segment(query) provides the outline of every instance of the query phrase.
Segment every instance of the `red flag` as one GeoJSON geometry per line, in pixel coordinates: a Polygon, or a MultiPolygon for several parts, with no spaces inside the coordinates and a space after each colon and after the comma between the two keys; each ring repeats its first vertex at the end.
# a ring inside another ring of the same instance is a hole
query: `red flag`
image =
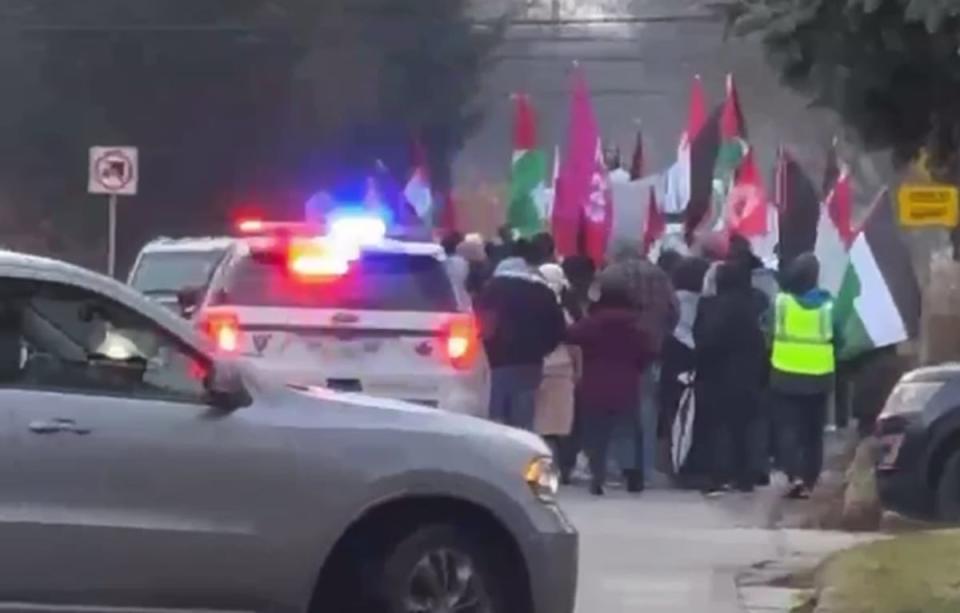
{"type": "Polygon", "coordinates": [[[730,230],[747,238],[762,236],[768,233],[768,204],[762,180],[751,148],[747,153],[742,165],[737,173],[735,185],[728,201],[731,217],[730,230]]]}
{"type": "Polygon", "coordinates": [[[598,267],[603,265],[612,229],[613,206],[612,201],[612,191],[609,181],[609,175],[604,159],[601,141],[598,137],[596,144],[596,153],[594,166],[590,184],[590,192],[587,199],[584,203],[585,245],[586,254],[591,258],[598,267]]]}
{"type": "Polygon", "coordinates": [[[666,220],[657,202],[655,188],[651,185],[650,190],[648,207],[643,239],[644,250],[648,254],[654,243],[664,235],[666,230],[666,220]]]}
{"type": "Polygon", "coordinates": [[[848,168],[844,165],[840,165],[839,175],[833,187],[826,200],[827,212],[836,229],[847,248],[851,247],[855,234],[852,221],[852,191],[851,178],[848,168]]]}
{"type": "Polygon", "coordinates": [[[565,256],[578,254],[578,240],[582,222],[586,253],[600,265],[603,261],[612,224],[612,196],[607,179],[607,171],[604,164],[601,144],[585,75],[579,66],[575,65],[572,78],[571,109],[566,148],[557,182],[556,198],[552,214],[552,228],[558,253],[565,256]]]}
{"type": "MultiPolygon", "coordinates": [[[[764,236],[768,231],[768,204],[763,181],[757,166],[754,149],[747,141],[747,132],[735,83],[732,75],[728,75],[727,86],[727,95],[721,120],[721,154],[727,162],[735,165],[732,184],[724,202],[718,203],[725,208],[723,215],[728,231],[749,238],[764,236]]],[[[718,178],[723,179],[723,163],[718,161],[718,178]]]]}

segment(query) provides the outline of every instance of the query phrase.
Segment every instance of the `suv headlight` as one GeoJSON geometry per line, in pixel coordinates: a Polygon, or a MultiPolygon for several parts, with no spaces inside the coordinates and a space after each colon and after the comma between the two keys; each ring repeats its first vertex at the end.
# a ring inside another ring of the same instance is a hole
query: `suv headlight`
{"type": "Polygon", "coordinates": [[[533,459],[527,466],[524,477],[527,483],[537,498],[544,502],[554,502],[559,488],[560,478],[559,471],[551,457],[542,456],[533,459]]]}
{"type": "Polygon", "coordinates": [[[900,382],[892,391],[884,407],[880,417],[889,417],[922,411],[927,402],[943,387],[943,383],[937,382],[900,382]]]}

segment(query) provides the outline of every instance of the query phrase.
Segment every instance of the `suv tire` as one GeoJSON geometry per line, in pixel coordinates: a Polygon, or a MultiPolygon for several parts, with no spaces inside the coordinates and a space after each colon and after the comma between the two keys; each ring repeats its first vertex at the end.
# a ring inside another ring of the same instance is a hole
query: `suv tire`
{"type": "Polygon", "coordinates": [[[938,519],[952,523],[960,523],[960,450],[956,450],[949,457],[944,466],[936,491],[936,510],[938,519]]]}
{"type": "Polygon", "coordinates": [[[458,613],[507,613],[503,599],[505,570],[494,564],[491,553],[467,537],[462,530],[450,525],[433,525],[420,528],[399,540],[383,559],[377,592],[383,613],[412,613],[416,611],[443,613],[450,611],[458,613]]]}

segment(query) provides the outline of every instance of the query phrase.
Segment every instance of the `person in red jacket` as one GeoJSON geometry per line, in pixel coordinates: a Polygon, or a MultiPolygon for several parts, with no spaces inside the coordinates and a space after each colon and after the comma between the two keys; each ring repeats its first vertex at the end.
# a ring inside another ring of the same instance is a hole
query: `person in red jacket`
{"type": "Polygon", "coordinates": [[[639,400],[640,389],[637,384],[639,374],[647,368],[655,356],[654,344],[637,323],[637,312],[627,291],[614,287],[606,287],[588,316],[569,328],[566,341],[582,349],[582,374],[580,395],[583,440],[591,468],[591,494],[603,496],[606,477],[608,454],[611,444],[629,446],[628,454],[635,459],[635,464],[625,473],[628,491],[639,492],[644,489],[643,451],[634,432],[634,413],[639,400]]]}

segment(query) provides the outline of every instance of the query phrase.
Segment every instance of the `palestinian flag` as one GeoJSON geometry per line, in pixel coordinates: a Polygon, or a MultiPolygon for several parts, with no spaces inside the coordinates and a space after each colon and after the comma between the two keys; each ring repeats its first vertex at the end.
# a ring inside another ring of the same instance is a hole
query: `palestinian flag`
{"type": "Polygon", "coordinates": [[[786,147],[781,146],[778,154],[775,179],[776,191],[776,204],[780,211],[779,236],[779,260],[781,271],[800,254],[814,251],[820,214],[820,196],[814,182],[786,147]]]}
{"type": "Polygon", "coordinates": [[[698,74],[694,79],[690,97],[687,126],[681,137],[677,153],[677,159],[673,166],[667,171],[667,179],[666,194],[663,208],[665,212],[674,215],[679,214],[686,210],[692,198],[693,180],[693,168],[695,143],[700,136],[708,122],[704,90],[698,74]]]}
{"type": "Polygon", "coordinates": [[[845,276],[847,267],[848,251],[854,239],[851,220],[852,210],[852,179],[848,168],[844,165],[840,165],[837,179],[820,208],[814,252],[821,265],[820,286],[835,297],[839,292],[845,276]]]}
{"type": "MultiPolygon", "coordinates": [[[[711,212],[713,193],[713,172],[720,145],[720,125],[723,112],[723,105],[716,108],[708,118],[706,123],[692,142],[690,153],[689,196],[686,208],[679,211],[683,213],[686,238],[689,243],[695,231],[703,225],[704,220],[711,212]]],[[[676,213],[671,207],[669,194],[664,209],[669,216],[676,213]]]]}
{"type": "Polygon", "coordinates": [[[507,212],[507,224],[522,236],[530,236],[542,231],[544,226],[546,203],[546,160],[543,152],[537,149],[536,126],[535,114],[529,96],[523,94],[515,95],[514,151],[513,155],[510,190],[510,199],[507,212]]]}
{"type": "Polygon", "coordinates": [[[849,262],[835,303],[836,315],[841,324],[842,344],[838,358],[851,359],[871,350],[900,343],[917,336],[920,323],[921,295],[910,257],[895,218],[893,204],[888,190],[884,189],[873,204],[861,230],[856,234],[849,251],[849,262]]]}

